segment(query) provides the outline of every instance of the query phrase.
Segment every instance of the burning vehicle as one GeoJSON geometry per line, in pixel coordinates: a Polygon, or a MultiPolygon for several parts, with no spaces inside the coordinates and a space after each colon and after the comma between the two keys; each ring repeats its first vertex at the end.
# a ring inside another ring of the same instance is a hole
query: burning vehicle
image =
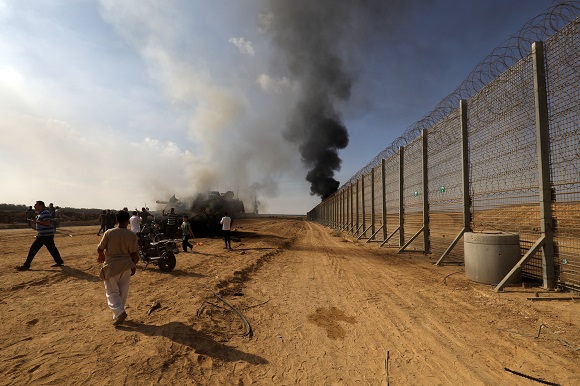
{"type": "MultiPolygon", "coordinates": [[[[179,215],[187,214],[195,236],[215,237],[221,234],[221,230],[220,221],[226,211],[233,220],[245,212],[244,204],[240,199],[236,198],[233,191],[229,191],[222,193],[215,191],[208,191],[203,193],[199,193],[194,197],[189,205],[178,199],[174,195],[167,201],[158,200],[156,203],[161,204],[166,204],[165,209],[173,207],[179,215]]],[[[155,216],[156,220],[162,219],[159,223],[162,232],[164,232],[166,223],[161,216],[155,216]]]]}

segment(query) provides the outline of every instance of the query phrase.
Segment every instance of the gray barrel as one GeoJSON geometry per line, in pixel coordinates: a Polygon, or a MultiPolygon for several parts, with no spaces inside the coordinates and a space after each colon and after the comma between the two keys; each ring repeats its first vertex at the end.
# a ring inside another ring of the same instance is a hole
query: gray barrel
{"type": "MultiPolygon", "coordinates": [[[[519,234],[497,231],[486,231],[482,232],[468,232],[464,234],[465,273],[468,279],[481,283],[488,284],[497,284],[507,275],[520,259],[519,234]]],[[[511,282],[512,284],[522,282],[521,268],[511,282]]]]}

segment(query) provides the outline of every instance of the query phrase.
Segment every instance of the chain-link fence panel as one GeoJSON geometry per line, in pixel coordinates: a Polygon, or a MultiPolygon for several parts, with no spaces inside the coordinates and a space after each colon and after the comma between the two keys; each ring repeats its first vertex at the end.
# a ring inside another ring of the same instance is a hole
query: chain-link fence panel
{"type": "MultiPolygon", "coordinates": [[[[423,150],[423,142],[421,136],[405,147],[403,166],[404,173],[403,184],[404,229],[404,236],[405,242],[409,241],[414,235],[420,231],[423,226],[423,172],[422,168],[423,150]]],[[[424,245],[423,238],[417,237],[407,250],[424,250],[424,245]]]]}
{"type": "Polygon", "coordinates": [[[363,181],[364,191],[363,203],[364,213],[364,222],[362,227],[360,236],[362,238],[369,239],[372,234],[370,227],[372,226],[373,204],[372,198],[373,198],[372,174],[370,172],[364,175],[363,181]]]}
{"type": "Polygon", "coordinates": [[[390,237],[386,245],[389,246],[399,246],[399,238],[396,232],[399,227],[400,205],[400,175],[400,158],[398,153],[388,158],[385,163],[385,178],[386,212],[386,228],[387,238],[390,237]]]}
{"type": "Polygon", "coordinates": [[[545,46],[549,112],[551,177],[553,198],[553,203],[555,259],[559,273],[559,281],[562,286],[580,291],[580,28],[580,22],[576,20],[546,42],[545,46]]]}
{"type": "MultiPolygon", "coordinates": [[[[540,220],[539,191],[533,72],[533,62],[530,54],[497,78],[468,101],[468,126],[470,174],[470,184],[472,203],[472,227],[474,231],[502,231],[519,233],[523,255],[540,237],[540,220]]],[[[523,267],[523,275],[542,278],[540,252],[523,267]]]]}
{"type": "MultiPolygon", "coordinates": [[[[444,253],[463,228],[463,215],[462,156],[462,142],[459,110],[456,110],[438,123],[429,131],[427,144],[428,162],[427,174],[429,183],[428,187],[431,253],[438,257],[444,253]]],[[[447,260],[463,262],[463,243],[458,243],[448,256],[447,260]]]]}
{"type": "Polygon", "coordinates": [[[382,167],[383,166],[379,165],[372,170],[373,180],[373,210],[374,214],[373,219],[373,226],[372,231],[374,235],[372,241],[382,241],[384,240],[382,228],[383,224],[383,219],[382,215],[383,211],[383,202],[382,195],[383,197],[382,178],[382,167]]]}

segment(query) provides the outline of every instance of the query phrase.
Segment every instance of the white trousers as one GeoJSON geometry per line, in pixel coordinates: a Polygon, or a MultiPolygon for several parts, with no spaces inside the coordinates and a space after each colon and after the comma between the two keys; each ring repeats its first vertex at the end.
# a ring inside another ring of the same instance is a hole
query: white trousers
{"type": "Polygon", "coordinates": [[[113,312],[113,319],[118,318],[125,310],[125,306],[128,294],[131,274],[131,270],[127,270],[122,273],[104,280],[108,306],[113,312]]]}

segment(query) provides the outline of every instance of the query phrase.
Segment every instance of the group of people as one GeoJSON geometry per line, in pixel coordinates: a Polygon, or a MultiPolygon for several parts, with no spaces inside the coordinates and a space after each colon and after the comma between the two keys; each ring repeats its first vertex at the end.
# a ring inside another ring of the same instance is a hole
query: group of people
{"type": "MultiPolygon", "coordinates": [[[[132,231],[136,233],[140,231],[144,225],[149,223],[151,217],[153,217],[147,208],[143,207],[141,211],[134,210],[132,214],[137,220],[133,218],[130,223],[132,231]]],[[[116,214],[118,212],[108,209],[102,211],[99,217],[100,228],[97,234],[99,237],[103,231],[103,233],[110,229],[114,228],[117,221],[116,214]]],[[[121,210],[128,212],[127,206],[121,210]]]]}
{"type": "MultiPolygon", "coordinates": [[[[189,239],[194,237],[191,225],[187,215],[183,215],[181,225],[178,225],[178,216],[175,212],[175,208],[170,208],[170,212],[166,213],[164,209],[161,214],[168,217],[167,218],[166,232],[169,239],[175,238],[176,231],[181,231],[182,243],[182,248],[185,253],[188,247],[193,249],[193,245],[189,241],[189,239]]],[[[228,215],[226,211],[220,222],[224,236],[225,245],[225,249],[231,249],[231,229],[232,219],[228,215]]]]}
{"type": "MultiPolygon", "coordinates": [[[[123,323],[127,317],[125,306],[129,291],[130,277],[136,273],[136,265],[139,260],[138,253],[139,247],[136,232],[140,223],[148,221],[149,214],[144,207],[140,217],[135,210],[132,217],[126,208],[115,213],[115,222],[111,228],[105,229],[101,240],[97,246],[97,262],[101,265],[99,277],[104,281],[107,303],[112,312],[113,325],[117,326],[123,323]],[[117,228],[113,227],[116,222],[117,228]],[[143,216],[144,211],[147,215],[143,216]]],[[[27,257],[23,265],[15,267],[20,271],[29,270],[34,257],[44,245],[48,250],[55,262],[51,267],[64,267],[64,262],[54,242],[56,227],[52,220],[53,216],[43,201],[37,201],[34,206],[35,217],[29,219],[37,231],[37,236],[31,246],[27,257]]],[[[188,241],[194,235],[186,214],[182,216],[183,222],[177,227],[177,215],[172,207],[169,213],[163,215],[168,217],[166,226],[173,225],[182,233],[183,249],[186,253],[188,247],[193,249],[193,245],[188,241]]],[[[221,221],[225,244],[225,248],[231,249],[231,240],[230,233],[232,220],[226,212],[221,221]]],[[[103,228],[102,223],[98,234],[103,228]]],[[[105,210],[103,214],[109,214],[105,210]]]]}

